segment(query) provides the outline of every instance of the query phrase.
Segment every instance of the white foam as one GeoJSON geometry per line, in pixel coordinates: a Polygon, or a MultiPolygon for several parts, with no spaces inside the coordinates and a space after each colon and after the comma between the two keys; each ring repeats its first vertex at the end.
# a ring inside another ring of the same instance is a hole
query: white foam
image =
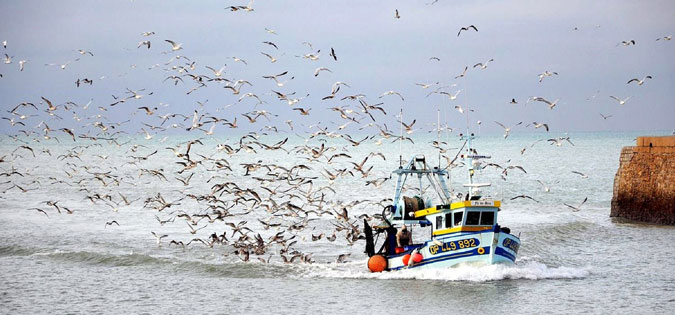
{"type": "Polygon", "coordinates": [[[412,279],[429,280],[482,282],[509,279],[524,279],[531,280],[584,278],[590,274],[590,267],[578,268],[561,266],[557,267],[550,267],[545,264],[536,261],[518,262],[514,265],[497,264],[493,265],[465,265],[444,269],[415,269],[376,273],[371,273],[366,266],[366,260],[339,265],[335,264],[324,265],[318,268],[314,268],[306,272],[303,276],[308,277],[359,279],[380,279],[384,280],[395,279],[412,279]]]}

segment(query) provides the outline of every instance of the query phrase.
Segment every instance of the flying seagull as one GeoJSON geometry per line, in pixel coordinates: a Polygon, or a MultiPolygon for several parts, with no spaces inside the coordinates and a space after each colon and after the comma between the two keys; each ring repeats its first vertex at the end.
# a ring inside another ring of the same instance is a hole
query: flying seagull
{"type": "Polygon", "coordinates": [[[478,29],[473,25],[468,25],[470,26],[462,27],[461,27],[457,35],[459,37],[462,31],[467,31],[471,29],[474,29],[477,33],[478,31],[478,29]]]}
{"type": "Polygon", "coordinates": [[[571,208],[573,212],[576,212],[581,210],[581,206],[586,202],[588,198],[586,197],[577,207],[570,205],[566,203],[564,204],[567,206],[571,208]]]}
{"type": "Polygon", "coordinates": [[[512,128],[521,124],[523,123],[521,122],[520,122],[516,124],[511,127],[507,127],[501,123],[496,121],[495,122],[503,128],[504,128],[504,139],[508,138],[508,137],[510,133],[512,128]]]}
{"type": "Polygon", "coordinates": [[[182,49],[182,43],[178,43],[178,44],[171,40],[165,40],[165,42],[167,42],[172,45],[172,51],[176,51],[182,49]]]}
{"type": "Polygon", "coordinates": [[[478,63],[473,66],[473,68],[475,68],[479,66],[480,66],[480,69],[483,70],[487,68],[488,63],[493,61],[495,60],[491,59],[489,60],[484,63],[478,63]]]}
{"type": "Polygon", "coordinates": [[[609,97],[615,100],[620,104],[618,105],[623,105],[632,97],[630,96],[627,97],[623,100],[622,100],[614,96],[611,96],[609,97]]]}
{"type": "Polygon", "coordinates": [[[641,80],[634,78],[628,81],[627,84],[630,84],[632,82],[638,82],[636,83],[640,86],[644,84],[646,79],[651,79],[653,78],[649,75],[647,75],[641,80]]]}

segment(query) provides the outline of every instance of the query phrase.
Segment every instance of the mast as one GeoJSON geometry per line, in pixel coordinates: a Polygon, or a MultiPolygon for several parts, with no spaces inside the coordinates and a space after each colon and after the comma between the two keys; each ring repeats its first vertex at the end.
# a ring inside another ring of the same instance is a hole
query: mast
{"type": "Polygon", "coordinates": [[[437,110],[437,136],[438,156],[438,167],[440,170],[441,166],[441,152],[440,133],[440,105],[439,103],[439,107],[437,110]]]}
{"type": "Polygon", "coordinates": [[[399,148],[399,167],[402,167],[402,145],[403,139],[402,141],[403,123],[403,111],[401,106],[399,118],[400,120],[400,129],[399,148]]]}

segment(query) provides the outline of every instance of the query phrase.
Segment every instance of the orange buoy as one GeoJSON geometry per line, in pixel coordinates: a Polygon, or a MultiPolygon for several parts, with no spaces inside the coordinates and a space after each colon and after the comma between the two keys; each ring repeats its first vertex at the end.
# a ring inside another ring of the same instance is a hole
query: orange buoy
{"type": "Polygon", "coordinates": [[[420,263],[423,259],[423,258],[422,254],[418,253],[415,253],[412,257],[414,263],[420,263]]]}
{"type": "Polygon", "coordinates": [[[404,266],[407,266],[411,257],[411,255],[409,254],[407,254],[402,257],[402,261],[404,266]]]}
{"type": "Polygon", "coordinates": [[[387,267],[387,262],[386,258],[380,255],[373,255],[375,256],[370,257],[368,261],[368,267],[371,272],[380,272],[384,271],[387,267]]]}

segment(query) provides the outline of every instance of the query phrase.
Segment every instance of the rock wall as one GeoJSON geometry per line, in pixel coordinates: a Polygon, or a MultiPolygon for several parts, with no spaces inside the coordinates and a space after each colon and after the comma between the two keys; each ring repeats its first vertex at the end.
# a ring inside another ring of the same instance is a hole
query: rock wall
{"type": "Polygon", "coordinates": [[[664,137],[638,137],[636,147],[623,147],[620,158],[620,165],[615,177],[610,217],[619,217],[631,220],[668,225],[675,225],[675,136],[666,136],[664,137]]]}

